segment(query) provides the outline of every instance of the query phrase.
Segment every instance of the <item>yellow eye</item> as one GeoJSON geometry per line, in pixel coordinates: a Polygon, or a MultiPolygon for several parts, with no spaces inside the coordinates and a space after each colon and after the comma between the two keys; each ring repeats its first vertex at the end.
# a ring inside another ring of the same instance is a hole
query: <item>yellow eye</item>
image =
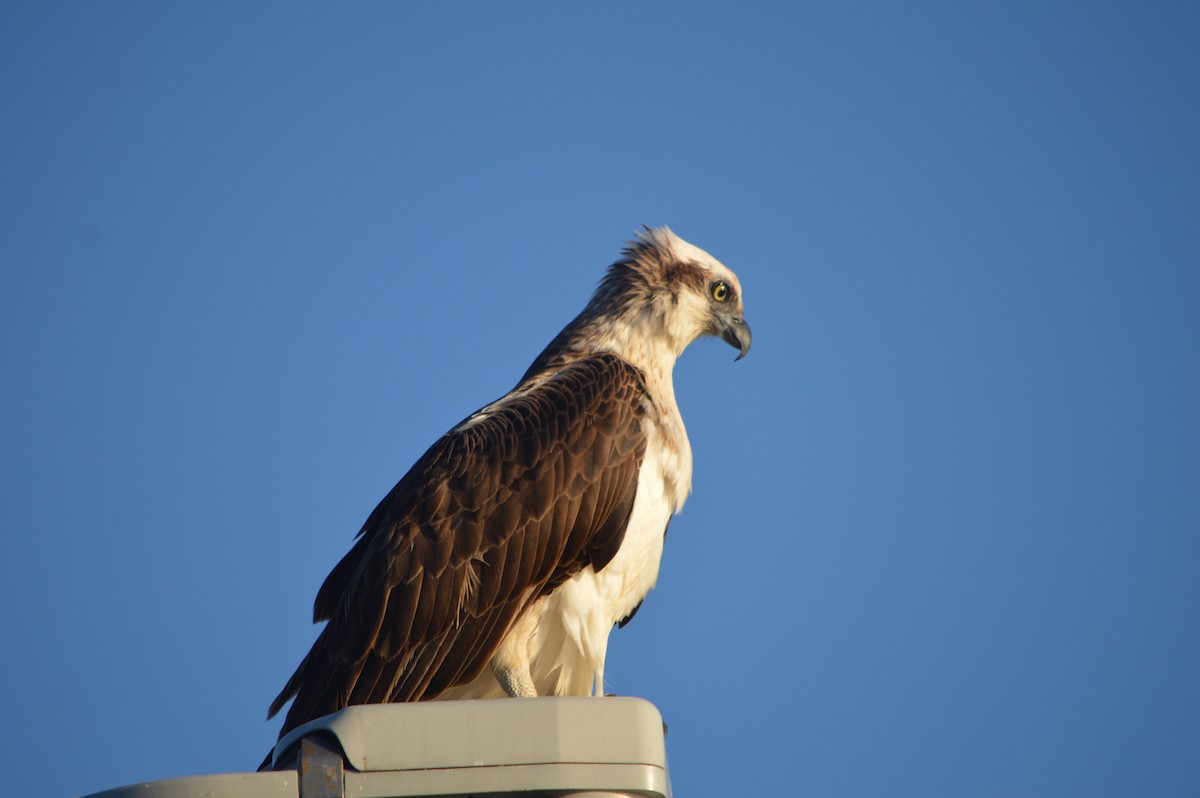
{"type": "Polygon", "coordinates": [[[725,282],[715,282],[711,288],[711,294],[714,300],[718,302],[727,302],[733,292],[725,282]]]}

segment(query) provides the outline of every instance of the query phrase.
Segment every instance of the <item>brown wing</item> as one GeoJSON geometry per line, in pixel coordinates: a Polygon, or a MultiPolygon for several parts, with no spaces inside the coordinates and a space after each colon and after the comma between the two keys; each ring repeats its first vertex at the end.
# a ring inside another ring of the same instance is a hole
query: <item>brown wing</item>
{"type": "Polygon", "coordinates": [[[332,571],[315,598],[314,619],[328,621],[313,647],[270,708],[270,717],[295,696],[281,732],[350,704],[425,700],[478,676],[522,610],[587,565],[601,570],[618,551],[634,500],[645,441],[641,425],[646,390],[639,371],[612,355],[581,360],[467,428],[445,434],[413,467],[370,515],[355,546],[332,571]]]}

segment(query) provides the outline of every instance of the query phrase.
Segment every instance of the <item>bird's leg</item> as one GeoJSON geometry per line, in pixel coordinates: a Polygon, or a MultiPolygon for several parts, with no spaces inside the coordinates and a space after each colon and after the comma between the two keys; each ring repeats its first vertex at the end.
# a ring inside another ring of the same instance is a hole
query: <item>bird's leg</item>
{"type": "Polygon", "coordinates": [[[493,673],[506,694],[511,697],[536,697],[538,692],[533,680],[531,671],[533,652],[533,640],[540,620],[545,611],[545,601],[539,601],[522,613],[506,635],[491,659],[490,665],[493,673]]]}
{"type": "Polygon", "coordinates": [[[536,697],[538,694],[528,668],[513,668],[501,666],[493,659],[492,670],[499,683],[509,697],[536,697]]]}

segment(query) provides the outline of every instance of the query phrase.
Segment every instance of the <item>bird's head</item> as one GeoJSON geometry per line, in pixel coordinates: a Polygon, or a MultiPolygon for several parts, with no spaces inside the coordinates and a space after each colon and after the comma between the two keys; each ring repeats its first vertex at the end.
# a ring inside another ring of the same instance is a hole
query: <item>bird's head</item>
{"type": "Polygon", "coordinates": [[[585,309],[544,349],[521,380],[554,370],[575,359],[601,352],[613,352],[658,379],[670,374],[676,359],[693,340],[706,335],[718,336],[739,351],[739,360],[751,349],[751,332],[745,320],[741,286],[733,272],[706,252],[680,238],[667,228],[647,228],[625,247],[622,258],[610,266],[585,309]]]}
{"type": "Polygon", "coordinates": [[[624,257],[612,265],[588,307],[593,313],[620,320],[643,335],[659,339],[676,357],[695,339],[707,335],[718,336],[738,350],[740,359],[750,350],[751,332],[745,320],[741,286],[735,274],[710,254],[678,237],[668,228],[645,228],[624,250],[624,257]]]}

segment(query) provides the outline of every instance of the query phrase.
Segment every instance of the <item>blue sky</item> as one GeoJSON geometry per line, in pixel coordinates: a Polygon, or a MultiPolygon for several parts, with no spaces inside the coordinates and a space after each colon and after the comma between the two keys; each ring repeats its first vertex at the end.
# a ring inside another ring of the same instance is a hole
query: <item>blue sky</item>
{"type": "Polygon", "coordinates": [[[667,718],[673,782],[679,795],[1196,795],[1200,789],[1200,82],[1200,12],[1183,3],[514,4],[205,4],[8,2],[0,13],[1,413],[0,494],[7,564],[0,594],[7,611],[1,671],[13,794],[63,796],[154,778],[253,769],[276,737],[264,709],[312,642],[311,598],[376,502],[443,430],[511,387],[537,352],[584,304],[602,271],[640,224],[667,224],[739,273],[756,344],[742,363],[722,342],[700,341],[678,363],[675,386],[695,451],[694,495],[672,527],[658,588],[609,648],[608,690],[652,699],[667,718]]]}

